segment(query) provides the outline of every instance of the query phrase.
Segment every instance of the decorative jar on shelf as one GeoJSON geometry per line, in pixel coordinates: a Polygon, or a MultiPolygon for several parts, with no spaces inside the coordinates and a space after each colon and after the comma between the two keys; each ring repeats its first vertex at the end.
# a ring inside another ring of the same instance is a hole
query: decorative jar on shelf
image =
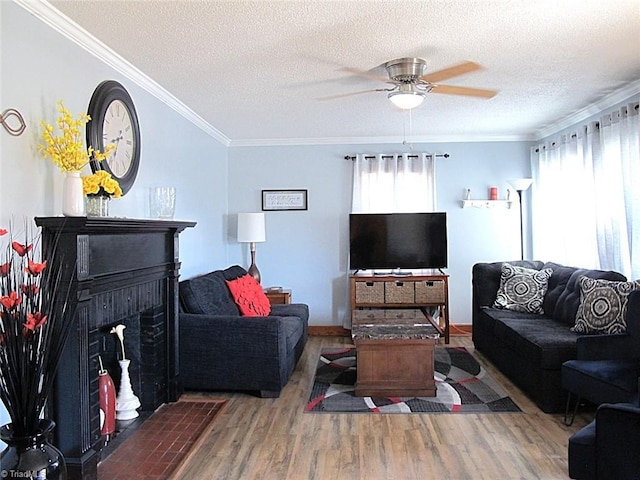
{"type": "Polygon", "coordinates": [[[86,210],[87,216],[94,217],[109,217],[109,207],[110,197],[103,195],[86,195],[86,210]]]}

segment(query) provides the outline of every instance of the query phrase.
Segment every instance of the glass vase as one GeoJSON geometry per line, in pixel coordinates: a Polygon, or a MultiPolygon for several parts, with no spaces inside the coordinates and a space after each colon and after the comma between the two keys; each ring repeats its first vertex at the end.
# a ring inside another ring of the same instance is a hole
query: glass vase
{"type": "Polygon", "coordinates": [[[87,216],[94,217],[109,217],[109,207],[110,197],[106,196],[98,195],[91,195],[86,197],[86,212],[87,216]]]}
{"type": "Polygon", "coordinates": [[[46,419],[39,421],[39,431],[33,435],[22,437],[14,437],[12,423],[0,427],[0,439],[7,444],[7,448],[0,454],[0,478],[16,478],[36,480],[67,480],[67,474],[66,465],[62,453],[49,442],[55,425],[53,421],[46,419]]]}
{"type": "Polygon", "coordinates": [[[79,171],[71,171],[66,173],[63,184],[63,201],[62,212],[64,216],[69,216],[74,217],[81,216],[85,216],[85,207],[82,178],[79,171]]]}

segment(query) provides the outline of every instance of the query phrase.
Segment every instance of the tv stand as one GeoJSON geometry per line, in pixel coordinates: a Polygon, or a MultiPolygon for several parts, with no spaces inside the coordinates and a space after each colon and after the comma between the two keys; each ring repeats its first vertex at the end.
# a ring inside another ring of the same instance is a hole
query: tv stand
{"type": "Polygon", "coordinates": [[[448,344],[450,339],[448,293],[448,276],[440,270],[439,273],[414,275],[410,273],[398,279],[398,274],[355,273],[350,275],[351,311],[362,309],[375,309],[386,310],[396,308],[421,309],[448,344]],[[427,307],[440,307],[440,315],[437,320],[427,311],[427,307]]]}

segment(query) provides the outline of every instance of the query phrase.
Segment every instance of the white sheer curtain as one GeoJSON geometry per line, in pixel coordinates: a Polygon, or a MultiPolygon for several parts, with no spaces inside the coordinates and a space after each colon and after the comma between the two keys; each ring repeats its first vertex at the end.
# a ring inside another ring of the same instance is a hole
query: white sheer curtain
{"type": "Polygon", "coordinates": [[[640,124],[637,104],[632,104],[581,128],[579,132],[564,136],[552,142],[532,148],[532,169],[534,180],[532,196],[533,257],[580,267],[610,269],[618,271],[633,279],[640,278],[640,191],[637,187],[640,181],[640,124]]]}
{"type": "Polygon", "coordinates": [[[436,209],[435,166],[434,155],[423,153],[399,154],[357,155],[354,162],[352,208],[352,213],[430,212],[436,209]]]}

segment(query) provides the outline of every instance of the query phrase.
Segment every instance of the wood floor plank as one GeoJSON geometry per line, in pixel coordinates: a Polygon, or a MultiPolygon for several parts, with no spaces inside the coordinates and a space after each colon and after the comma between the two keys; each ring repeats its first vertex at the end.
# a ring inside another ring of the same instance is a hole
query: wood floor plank
{"type": "MultiPolygon", "coordinates": [[[[369,480],[388,479],[421,480],[425,478],[462,479],[533,479],[548,480],[567,479],[567,441],[570,435],[591,420],[592,412],[581,413],[570,428],[562,425],[562,415],[549,415],[542,412],[516,387],[479,354],[474,355],[522,409],[523,413],[463,414],[340,414],[303,413],[321,348],[350,345],[349,338],[333,337],[311,337],[291,380],[277,399],[263,399],[244,393],[210,392],[203,395],[229,399],[229,404],[198,451],[184,468],[184,478],[198,478],[234,480],[256,479],[267,480],[320,480],[337,478],[369,480]]],[[[472,348],[471,337],[452,337],[452,345],[472,348]]]]}

